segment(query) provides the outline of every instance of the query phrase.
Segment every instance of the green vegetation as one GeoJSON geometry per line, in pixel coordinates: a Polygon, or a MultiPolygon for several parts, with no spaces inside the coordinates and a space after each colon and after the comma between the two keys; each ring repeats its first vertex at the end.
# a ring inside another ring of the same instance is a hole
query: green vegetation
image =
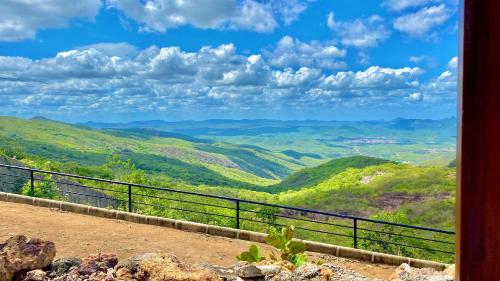
{"type": "Polygon", "coordinates": [[[52,199],[56,200],[61,199],[59,195],[58,189],[56,184],[52,182],[48,181],[48,177],[44,177],[34,183],[33,190],[29,182],[24,184],[21,189],[21,194],[30,196],[34,197],[52,199]]]}
{"type": "MultiPolygon", "coordinates": [[[[306,207],[363,216],[374,214],[382,210],[388,210],[392,212],[402,207],[414,210],[422,215],[419,216],[412,215],[410,223],[441,228],[451,228],[453,220],[453,216],[438,220],[442,216],[422,216],[423,212],[416,209],[426,209],[426,213],[437,207],[429,202],[444,202],[455,199],[456,180],[455,169],[443,167],[422,167],[403,164],[388,163],[361,168],[349,168],[324,180],[315,186],[278,194],[278,202],[285,204],[306,207]]],[[[453,208],[448,212],[449,204],[443,206],[442,212],[446,210],[446,214],[453,213],[453,208]]]]}
{"type": "MultiPolygon", "coordinates": [[[[455,165],[442,155],[423,165],[393,162],[399,157],[386,157],[390,160],[357,155],[329,160],[331,155],[309,147],[297,148],[297,138],[291,138],[292,145],[288,148],[286,139],[280,139],[281,143],[260,147],[246,143],[237,145],[225,142],[208,140],[200,131],[188,136],[173,132],[153,130],[148,128],[94,129],[41,119],[27,120],[0,116],[0,162],[80,175],[245,199],[256,201],[308,208],[420,226],[450,230],[454,230],[455,182],[455,165]]],[[[240,225],[243,229],[267,232],[278,226],[295,225],[294,234],[299,238],[353,247],[352,221],[330,218],[247,203],[241,203],[240,225]],[[294,217],[302,220],[293,220],[286,217],[294,217]]],[[[236,227],[234,202],[176,193],[135,188],[132,206],[135,212],[231,227],[236,227]]],[[[424,249],[437,247],[445,251],[453,251],[453,246],[437,244],[408,238],[404,236],[423,236],[428,239],[449,241],[451,237],[437,234],[428,236],[422,232],[360,221],[358,227],[379,231],[373,232],[360,230],[358,245],[365,249],[449,262],[454,259],[449,255],[424,249]],[[385,241],[422,248],[402,247],[385,241]],[[384,234],[396,232],[403,236],[384,234]]],[[[403,145],[392,144],[385,146],[384,150],[407,148],[444,146],[448,128],[432,123],[422,125],[418,122],[397,122],[389,129],[387,124],[374,123],[372,133],[367,132],[370,124],[335,125],[335,132],[342,132],[342,137],[336,137],[334,142],[323,140],[332,155],[341,156],[336,145],[356,147],[379,156],[382,147],[371,150],[379,144],[354,145],[353,134],[364,133],[372,137],[376,131],[397,130],[400,137],[422,132],[426,141],[435,140],[434,144],[409,142],[403,145]],[[436,126],[442,129],[441,133],[433,135],[436,126]]],[[[0,177],[1,190],[63,200],[70,200],[61,190],[64,185],[52,183],[54,179],[38,173],[33,192],[26,172],[0,169],[16,176],[12,178],[0,177]]],[[[127,187],[78,179],[65,179],[69,184],[90,186],[112,199],[123,200],[111,206],[107,200],[102,206],[127,210],[127,187]]],[[[278,141],[271,133],[276,127],[254,127],[254,138],[256,145],[267,135],[272,141],[278,141]]],[[[277,134],[290,134],[311,132],[312,123],[295,127],[279,127],[277,134]]],[[[242,131],[231,131],[232,124],[226,124],[226,128],[218,128],[227,134],[226,139],[241,137],[242,131]]]]}
{"type": "Polygon", "coordinates": [[[259,249],[256,245],[252,245],[248,248],[250,249],[247,251],[242,252],[237,258],[238,260],[247,262],[252,263],[259,262],[266,259],[262,256],[260,248],[259,249]]]}
{"type": "Polygon", "coordinates": [[[177,134],[157,131],[149,129],[129,129],[119,130],[115,129],[99,130],[79,126],[75,126],[44,119],[25,120],[11,117],[0,117],[0,148],[11,154],[24,155],[29,155],[63,163],[73,162],[83,166],[99,166],[105,164],[112,155],[119,155],[125,159],[131,159],[137,167],[151,174],[167,175],[171,178],[189,185],[225,186],[233,188],[242,188],[258,190],[264,185],[273,183],[288,175],[291,171],[301,168],[305,165],[286,155],[265,150],[233,145],[226,143],[215,143],[209,140],[203,140],[177,134]],[[232,171],[224,174],[219,172],[227,168],[232,171]]]}
{"type": "Polygon", "coordinates": [[[376,158],[361,156],[354,156],[352,157],[336,159],[312,168],[305,168],[293,174],[282,181],[279,184],[271,186],[267,191],[277,193],[283,191],[314,186],[329,178],[333,175],[343,171],[349,168],[363,168],[368,166],[377,165],[390,162],[386,160],[376,158]]]}
{"type": "Polygon", "coordinates": [[[216,120],[173,122],[154,121],[134,122],[126,124],[108,124],[88,123],[89,126],[108,128],[148,128],[162,131],[187,135],[197,138],[208,139],[236,144],[256,146],[272,151],[279,151],[310,166],[318,165],[326,159],[345,157],[356,155],[367,155],[399,162],[405,162],[413,164],[438,165],[445,165],[455,158],[456,134],[456,118],[436,120],[398,119],[387,121],[333,121],[295,120],[286,121],[274,120],[216,120]]]}
{"type": "MultiPolygon", "coordinates": [[[[302,242],[294,240],[295,230],[294,225],[284,227],[279,230],[274,227],[270,228],[265,242],[274,248],[270,254],[269,258],[274,261],[288,261],[296,267],[300,267],[307,262],[307,257],[304,253],[306,249],[306,245],[302,242]]],[[[261,254],[261,250],[255,245],[251,245],[248,251],[244,251],[241,255],[236,258],[239,260],[252,263],[261,261],[265,259],[261,254]]]]}
{"type": "Polygon", "coordinates": [[[293,225],[284,227],[280,231],[274,227],[270,229],[269,233],[266,239],[266,243],[274,247],[274,251],[270,254],[270,258],[275,261],[288,261],[292,263],[295,267],[299,267],[307,262],[307,256],[303,254],[306,249],[306,245],[302,242],[293,240],[295,234],[293,225]]]}

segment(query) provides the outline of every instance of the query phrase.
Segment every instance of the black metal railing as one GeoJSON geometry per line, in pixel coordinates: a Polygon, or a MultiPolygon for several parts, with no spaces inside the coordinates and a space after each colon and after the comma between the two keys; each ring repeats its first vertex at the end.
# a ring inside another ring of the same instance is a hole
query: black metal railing
{"type": "Polygon", "coordinates": [[[272,226],[295,225],[298,238],[388,253],[447,262],[452,262],[454,258],[454,232],[450,231],[398,223],[309,209],[209,194],[117,181],[9,165],[0,164],[0,191],[10,192],[39,197],[45,197],[101,207],[111,208],[126,211],[193,221],[241,229],[265,232],[272,226]]]}

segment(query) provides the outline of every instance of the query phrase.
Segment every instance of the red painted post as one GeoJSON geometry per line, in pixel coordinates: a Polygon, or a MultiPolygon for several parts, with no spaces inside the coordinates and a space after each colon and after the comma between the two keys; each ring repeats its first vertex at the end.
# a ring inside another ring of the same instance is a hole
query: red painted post
{"type": "Polygon", "coordinates": [[[500,0],[462,0],[463,17],[460,24],[463,29],[459,68],[463,70],[459,78],[459,127],[457,173],[458,177],[457,218],[457,280],[464,281],[500,280],[500,90],[500,0]]]}

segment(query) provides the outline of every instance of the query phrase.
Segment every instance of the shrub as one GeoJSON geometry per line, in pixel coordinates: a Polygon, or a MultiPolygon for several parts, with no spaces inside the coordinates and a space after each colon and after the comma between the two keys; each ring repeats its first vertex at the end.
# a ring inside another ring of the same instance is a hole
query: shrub
{"type": "Polygon", "coordinates": [[[250,263],[262,261],[266,258],[261,255],[261,250],[255,245],[251,245],[249,248],[249,250],[242,253],[236,258],[241,261],[245,261],[250,263]]]}
{"type": "Polygon", "coordinates": [[[281,231],[273,227],[270,229],[269,234],[266,240],[267,244],[271,245],[276,249],[270,254],[270,258],[275,261],[288,261],[295,265],[293,266],[299,267],[307,261],[307,257],[302,253],[307,249],[304,243],[297,241],[293,241],[294,233],[294,226],[286,226],[281,229],[281,231]]]}
{"type": "MultiPolygon", "coordinates": [[[[291,263],[296,267],[300,267],[307,262],[307,257],[302,253],[307,249],[304,243],[297,241],[293,241],[294,235],[294,226],[285,226],[280,231],[274,227],[271,227],[267,238],[266,243],[274,247],[270,255],[270,259],[274,261],[287,261],[291,263]]],[[[239,260],[250,262],[258,262],[265,259],[261,254],[260,249],[255,245],[251,245],[249,249],[236,258],[239,260]]]]}
{"type": "Polygon", "coordinates": [[[32,190],[30,182],[25,183],[22,187],[21,189],[21,193],[22,195],[26,195],[34,197],[52,199],[60,199],[59,192],[57,186],[54,182],[40,181],[36,181],[35,183],[34,181],[34,186],[33,190],[32,190]]]}

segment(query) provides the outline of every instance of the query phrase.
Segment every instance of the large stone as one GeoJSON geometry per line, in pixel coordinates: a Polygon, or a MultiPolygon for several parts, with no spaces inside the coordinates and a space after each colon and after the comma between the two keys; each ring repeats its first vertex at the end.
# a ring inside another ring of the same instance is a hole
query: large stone
{"type": "Polygon", "coordinates": [[[331,264],[325,264],[319,265],[312,263],[308,263],[294,270],[283,270],[278,274],[271,278],[266,277],[266,280],[275,281],[348,281],[368,281],[372,280],[360,274],[350,270],[331,264]]]}
{"type": "Polygon", "coordinates": [[[144,280],[155,281],[222,281],[222,278],[215,272],[208,269],[197,268],[193,266],[182,263],[174,256],[170,254],[146,254],[139,256],[133,257],[126,260],[117,265],[115,273],[116,279],[126,281],[142,281],[144,280]]]}
{"type": "Polygon", "coordinates": [[[36,270],[30,271],[28,272],[23,280],[24,281],[44,281],[46,276],[46,272],[38,269],[36,270]]]}
{"type": "Polygon", "coordinates": [[[261,266],[256,266],[262,273],[264,275],[270,277],[274,276],[280,273],[282,270],[281,266],[275,265],[259,265],[261,266]]]}
{"type": "Polygon", "coordinates": [[[438,271],[434,269],[428,268],[412,268],[407,264],[403,263],[398,267],[389,279],[391,281],[453,281],[454,277],[446,274],[446,272],[438,271]]]}
{"type": "Polygon", "coordinates": [[[67,257],[61,257],[63,258],[59,258],[53,262],[51,266],[51,270],[54,276],[60,276],[64,274],[69,272],[71,268],[75,267],[79,267],[82,263],[82,260],[79,258],[71,257],[65,258],[67,257]]]}
{"type": "Polygon", "coordinates": [[[101,272],[106,273],[110,269],[114,268],[118,264],[118,260],[117,256],[113,254],[98,254],[96,255],[92,255],[87,258],[83,259],[79,267],[72,271],[72,275],[76,274],[84,277],[88,277],[93,274],[97,274],[101,272]]]}
{"type": "Polygon", "coordinates": [[[410,266],[406,263],[402,263],[398,268],[396,268],[392,275],[389,278],[389,280],[394,281],[399,281],[409,277],[407,276],[410,276],[411,272],[412,271],[410,266]]]}
{"type": "Polygon", "coordinates": [[[257,267],[254,265],[245,265],[236,269],[236,275],[242,278],[249,278],[262,277],[266,275],[257,267]]]}
{"type": "Polygon", "coordinates": [[[311,263],[307,263],[307,264],[298,268],[291,272],[287,271],[283,271],[278,274],[269,280],[276,281],[328,281],[332,280],[333,274],[332,270],[328,268],[319,266],[311,263]]]}
{"type": "Polygon", "coordinates": [[[214,265],[203,263],[199,264],[194,265],[199,268],[202,268],[207,269],[216,273],[225,281],[232,281],[243,280],[237,276],[236,273],[236,268],[240,266],[241,265],[238,265],[230,267],[226,267],[215,265],[214,265]]]}
{"type": "Polygon", "coordinates": [[[28,238],[25,236],[20,235],[9,238],[6,242],[0,245],[0,281],[10,281],[15,277],[20,277],[29,271],[38,269],[42,269],[50,265],[56,253],[56,249],[54,243],[49,241],[45,241],[35,238],[28,238]]]}
{"type": "MultiPolygon", "coordinates": [[[[50,280],[59,281],[79,281],[83,280],[92,281],[111,281],[115,280],[113,275],[114,271],[114,268],[118,262],[118,260],[116,256],[112,254],[98,254],[96,255],[92,255],[87,258],[83,259],[78,267],[74,266],[70,267],[69,272],[56,277],[50,280]]],[[[61,262],[61,268],[65,268],[69,264],[77,263],[77,260],[66,260],[61,262]]],[[[54,272],[49,273],[49,277],[53,277],[55,276],[54,272]]]]}

